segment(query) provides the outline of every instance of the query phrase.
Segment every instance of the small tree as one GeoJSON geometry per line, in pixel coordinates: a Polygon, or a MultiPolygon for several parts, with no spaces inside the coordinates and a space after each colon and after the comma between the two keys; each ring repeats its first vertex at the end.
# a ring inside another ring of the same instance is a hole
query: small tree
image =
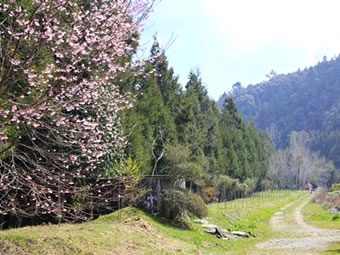
{"type": "Polygon", "coordinates": [[[240,184],[238,179],[234,179],[228,176],[224,175],[220,175],[218,178],[216,185],[215,191],[220,201],[233,200],[231,199],[235,198],[236,192],[240,191],[239,190],[240,184]]]}
{"type": "Polygon", "coordinates": [[[169,146],[168,151],[167,158],[169,162],[170,167],[169,171],[169,175],[171,175],[174,181],[181,180],[181,179],[190,182],[190,190],[191,190],[193,182],[200,182],[201,178],[203,172],[201,167],[195,162],[191,161],[190,156],[191,153],[187,147],[183,145],[179,145],[175,146],[169,146]]]}

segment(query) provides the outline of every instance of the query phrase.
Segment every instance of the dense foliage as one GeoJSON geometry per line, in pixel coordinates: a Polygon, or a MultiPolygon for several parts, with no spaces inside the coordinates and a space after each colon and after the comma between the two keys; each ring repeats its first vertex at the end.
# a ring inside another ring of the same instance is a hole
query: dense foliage
{"type": "MultiPolygon", "coordinates": [[[[125,180],[135,180],[137,175],[169,174],[173,180],[184,179],[191,190],[199,191],[207,202],[216,197],[227,199],[225,188],[231,179],[238,194],[245,194],[263,186],[263,182],[267,180],[268,158],[271,151],[271,144],[265,133],[256,129],[254,125],[245,123],[238,111],[232,97],[227,97],[221,110],[209,97],[198,72],[189,72],[187,83],[183,88],[156,40],[147,62],[137,62],[135,55],[137,50],[140,21],[146,17],[153,1],[80,1],[76,0],[66,1],[15,0],[1,2],[0,7],[0,155],[0,215],[33,216],[47,214],[59,219],[85,219],[93,216],[94,208],[105,207],[113,200],[120,204],[121,193],[135,185],[125,180]],[[114,180],[109,179],[123,175],[128,177],[114,180]]],[[[191,211],[197,211],[198,200],[193,196],[187,206],[191,211]]]]}
{"type": "MultiPolygon", "coordinates": [[[[285,75],[272,72],[270,80],[245,88],[239,84],[235,84],[232,94],[239,110],[246,120],[255,122],[256,127],[265,130],[277,148],[285,148],[289,146],[290,137],[291,131],[304,131],[308,133],[310,137],[310,149],[314,151],[318,151],[327,158],[333,161],[336,167],[340,168],[340,160],[339,156],[340,148],[339,140],[340,136],[340,100],[339,96],[340,92],[340,56],[329,61],[325,59],[315,66],[309,68],[285,75]]],[[[223,101],[225,95],[221,98],[220,105],[223,101]]]]}
{"type": "Polygon", "coordinates": [[[255,182],[255,187],[260,187],[260,182],[266,179],[268,166],[268,158],[272,149],[271,143],[265,133],[256,129],[254,125],[245,123],[241,116],[237,111],[236,105],[231,97],[226,98],[223,108],[219,109],[214,101],[210,99],[201,79],[198,71],[189,72],[187,84],[183,87],[178,82],[178,78],[175,74],[173,68],[169,67],[168,60],[156,40],[151,50],[151,57],[155,61],[146,65],[145,72],[155,69],[155,73],[144,78],[136,79],[131,88],[132,93],[135,97],[134,107],[125,111],[122,122],[129,144],[126,149],[127,154],[142,164],[141,169],[144,174],[168,174],[176,179],[184,178],[191,189],[196,185],[207,192],[206,199],[211,200],[215,193],[219,193],[217,186],[217,179],[221,176],[228,176],[242,183],[249,178],[255,182]]]}
{"type": "Polygon", "coordinates": [[[121,93],[118,83],[118,77],[123,73],[132,72],[137,76],[139,63],[130,61],[136,44],[136,34],[139,30],[139,23],[149,11],[149,1],[103,1],[27,0],[4,1],[0,4],[0,170],[0,213],[32,216],[47,213],[61,218],[68,214],[71,218],[79,216],[79,208],[72,208],[79,200],[79,194],[91,194],[92,190],[80,190],[89,186],[84,178],[95,178],[108,175],[106,168],[103,173],[102,166],[108,155],[115,155],[118,160],[125,142],[120,128],[119,112],[131,106],[127,96],[121,93]]]}
{"type": "Polygon", "coordinates": [[[203,201],[201,197],[193,193],[181,190],[175,189],[171,189],[167,190],[164,190],[164,192],[161,204],[160,212],[160,216],[161,216],[169,220],[178,220],[184,217],[188,213],[196,217],[203,218],[208,215],[208,207],[203,201]]]}

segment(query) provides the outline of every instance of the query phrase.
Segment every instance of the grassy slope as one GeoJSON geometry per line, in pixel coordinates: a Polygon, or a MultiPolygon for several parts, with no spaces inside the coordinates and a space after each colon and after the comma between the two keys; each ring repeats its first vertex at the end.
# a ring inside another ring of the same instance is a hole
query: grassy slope
{"type": "Polygon", "coordinates": [[[303,195],[303,192],[293,192],[281,191],[279,192],[268,192],[259,194],[258,197],[238,200],[231,202],[209,205],[209,214],[207,219],[210,223],[215,224],[224,229],[241,230],[252,233],[255,237],[230,241],[219,239],[212,235],[206,233],[199,223],[193,223],[193,230],[184,230],[168,225],[163,221],[134,208],[128,208],[121,210],[121,221],[118,220],[118,212],[103,216],[95,221],[76,225],[64,224],[60,226],[48,225],[8,230],[0,232],[0,254],[122,254],[245,254],[252,248],[255,243],[269,239],[268,220],[274,212],[284,205],[303,195]]]}

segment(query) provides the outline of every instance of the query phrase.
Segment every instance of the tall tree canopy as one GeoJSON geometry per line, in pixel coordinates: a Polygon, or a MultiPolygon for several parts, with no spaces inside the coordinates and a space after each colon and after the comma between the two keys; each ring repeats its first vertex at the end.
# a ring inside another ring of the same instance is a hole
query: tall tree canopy
{"type": "Polygon", "coordinates": [[[183,89],[169,64],[164,52],[156,40],[151,49],[151,58],[156,53],[161,53],[152,63],[148,63],[145,68],[146,72],[153,69],[158,71],[153,75],[136,80],[133,91],[136,97],[133,108],[125,111],[123,125],[128,136],[129,144],[125,150],[127,154],[141,162],[144,174],[168,174],[172,176],[183,177],[189,182],[204,186],[214,185],[214,178],[220,175],[228,175],[237,182],[243,182],[252,179],[258,186],[262,180],[266,179],[267,169],[267,160],[271,151],[271,144],[264,132],[260,132],[251,124],[246,124],[237,110],[236,105],[232,98],[228,97],[222,110],[218,108],[215,102],[209,98],[208,93],[201,79],[199,71],[191,71],[188,76],[188,80],[183,89]]]}

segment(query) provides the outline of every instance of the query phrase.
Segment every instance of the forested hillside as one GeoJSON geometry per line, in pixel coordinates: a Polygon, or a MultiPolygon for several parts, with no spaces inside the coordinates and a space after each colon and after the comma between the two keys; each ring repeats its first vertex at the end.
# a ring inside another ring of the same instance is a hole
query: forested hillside
{"type": "Polygon", "coordinates": [[[272,147],[265,133],[246,123],[239,114],[232,98],[227,97],[221,110],[209,97],[198,72],[190,72],[186,84],[179,84],[173,69],[169,67],[165,54],[156,41],[152,47],[150,57],[146,59],[139,59],[136,55],[141,24],[152,8],[154,1],[6,1],[0,4],[1,37],[0,42],[0,209],[1,220],[8,214],[20,219],[19,226],[23,217],[51,217],[55,222],[88,220],[103,212],[119,208],[122,196],[135,187],[139,176],[166,174],[177,180],[184,180],[192,187],[198,187],[206,202],[217,196],[223,199],[248,194],[258,188],[268,188],[268,160],[272,147]]]}
{"type": "MultiPolygon", "coordinates": [[[[340,56],[329,61],[325,59],[315,66],[286,75],[282,74],[278,75],[273,71],[270,80],[245,88],[238,83],[234,85],[232,95],[241,114],[248,121],[253,121],[256,127],[263,129],[270,137],[277,149],[289,147],[290,139],[290,135],[292,131],[304,131],[308,133],[308,145],[314,151],[320,151],[320,153],[333,161],[338,169],[340,165],[340,96],[340,56]]],[[[221,106],[223,96],[219,102],[221,106]]]]}

